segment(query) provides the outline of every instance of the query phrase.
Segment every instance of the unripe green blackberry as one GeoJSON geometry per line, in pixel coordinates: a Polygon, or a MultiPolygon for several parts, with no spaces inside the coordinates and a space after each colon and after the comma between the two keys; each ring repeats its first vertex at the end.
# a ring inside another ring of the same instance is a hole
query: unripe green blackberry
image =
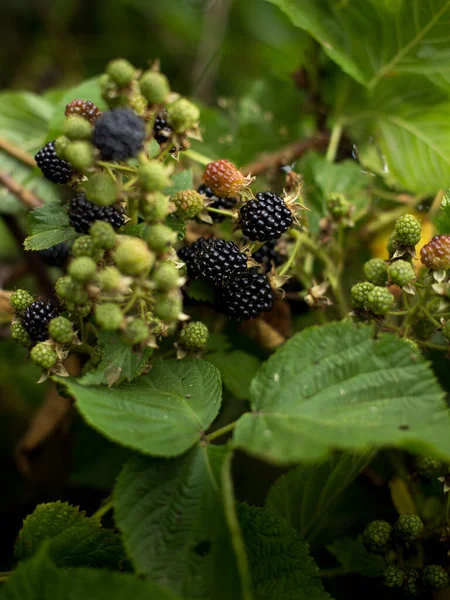
{"type": "Polygon", "coordinates": [[[150,334],[149,327],[147,323],[143,319],[139,318],[134,318],[131,322],[126,325],[125,332],[125,337],[128,342],[133,345],[138,344],[145,342],[148,338],[150,334]]]}
{"type": "Polygon", "coordinates": [[[397,218],[394,230],[396,240],[400,245],[409,246],[415,246],[421,240],[421,226],[418,220],[413,215],[407,214],[397,218]]]}
{"type": "Polygon", "coordinates": [[[146,321],[148,322],[151,333],[156,337],[161,336],[165,329],[165,325],[160,319],[149,312],[146,315],[146,321]]]}
{"type": "Polygon", "coordinates": [[[422,571],[422,582],[424,586],[427,590],[437,591],[444,588],[448,586],[449,582],[449,577],[447,571],[440,565],[433,564],[425,567],[422,571]]]}
{"type": "Polygon", "coordinates": [[[186,325],[186,327],[181,331],[179,340],[181,345],[187,350],[194,351],[198,350],[204,347],[208,340],[209,334],[207,326],[201,322],[191,322],[186,325]]]}
{"type": "Polygon", "coordinates": [[[204,209],[204,198],[195,190],[183,190],[178,192],[172,197],[172,201],[175,205],[177,209],[176,211],[179,216],[184,219],[191,219],[198,215],[204,209]]]}
{"type": "Polygon", "coordinates": [[[160,104],[164,103],[170,91],[169,81],[165,75],[156,71],[148,70],[141,76],[139,80],[140,90],[150,104],[160,104]]]}
{"type": "Polygon", "coordinates": [[[392,531],[391,525],[385,521],[377,520],[368,524],[363,533],[364,543],[371,552],[378,553],[384,553],[387,549],[389,544],[392,531]]]}
{"type": "Polygon", "coordinates": [[[387,267],[386,262],[379,258],[373,258],[366,262],[363,267],[364,275],[368,281],[376,286],[383,286],[386,284],[388,276],[387,271],[387,267]]]}
{"type": "Polygon", "coordinates": [[[89,298],[87,293],[80,282],[74,280],[71,276],[67,275],[58,279],[55,285],[55,290],[58,296],[65,301],[77,304],[83,304],[88,302],[89,298]]]}
{"type": "Polygon", "coordinates": [[[116,267],[112,266],[108,266],[97,274],[97,278],[101,289],[105,291],[114,291],[118,290],[121,282],[122,276],[120,272],[116,267]]]}
{"type": "Polygon", "coordinates": [[[101,95],[103,99],[110,107],[115,108],[122,105],[126,103],[126,97],[124,94],[120,94],[119,86],[112,79],[108,74],[105,73],[100,76],[99,80],[101,95]]]}
{"type": "Polygon", "coordinates": [[[147,195],[140,201],[140,210],[144,219],[148,222],[155,222],[162,221],[166,218],[170,211],[169,206],[169,197],[159,192],[155,192],[147,195]]]}
{"type": "Polygon", "coordinates": [[[387,314],[392,307],[395,301],[393,296],[387,288],[375,286],[369,293],[367,297],[367,307],[373,314],[378,315],[383,315],[387,314]]]}
{"type": "Polygon", "coordinates": [[[129,62],[125,59],[116,59],[109,62],[106,68],[106,72],[113,82],[117,84],[120,87],[124,87],[128,85],[132,80],[135,72],[135,67],[129,62]]]}
{"type": "Polygon", "coordinates": [[[68,268],[68,272],[71,277],[75,280],[81,282],[86,282],[93,279],[95,275],[97,268],[96,262],[92,258],[85,256],[84,256],[73,259],[68,268]]]}
{"type": "Polygon", "coordinates": [[[61,135],[55,141],[55,150],[58,156],[61,158],[65,159],[65,152],[68,146],[71,142],[71,140],[67,136],[61,135]]]}
{"type": "Polygon", "coordinates": [[[66,307],[68,312],[83,318],[87,317],[91,313],[92,309],[92,302],[88,300],[84,303],[77,304],[72,302],[66,302],[66,307]]]}
{"type": "Polygon", "coordinates": [[[344,194],[339,193],[335,193],[330,195],[327,199],[327,208],[329,212],[334,218],[339,219],[348,215],[350,206],[344,194]]]}
{"type": "Polygon", "coordinates": [[[72,322],[68,319],[62,316],[58,316],[50,321],[48,327],[49,333],[51,338],[57,342],[63,344],[67,344],[71,342],[73,338],[73,329],[72,322]]]}
{"type": "Polygon", "coordinates": [[[448,320],[444,322],[444,324],[442,328],[442,333],[447,340],[448,341],[450,342],[450,320],[448,320]]]}
{"type": "Polygon", "coordinates": [[[168,119],[173,129],[176,133],[182,133],[198,124],[200,116],[200,111],[196,105],[184,98],[180,98],[167,106],[168,119]]]}
{"type": "Polygon", "coordinates": [[[161,224],[156,224],[148,227],[145,234],[145,239],[150,249],[157,253],[163,253],[169,250],[177,240],[177,233],[168,226],[161,224]]]}
{"type": "Polygon", "coordinates": [[[175,265],[171,262],[165,262],[159,266],[155,270],[152,274],[152,280],[157,290],[164,292],[167,292],[178,287],[180,283],[180,278],[178,270],[175,265]]]}
{"type": "Polygon", "coordinates": [[[164,295],[156,297],[156,305],[154,311],[155,315],[165,323],[171,323],[177,320],[182,311],[182,302],[181,298],[178,293],[173,295],[164,295]]]}
{"type": "MultiPolygon", "coordinates": [[[[66,147],[64,155],[76,171],[83,173],[92,167],[94,163],[94,149],[90,142],[81,140],[79,141],[73,141],[66,147]]],[[[80,117],[81,121],[88,122],[80,117]]]]}
{"type": "Polygon", "coordinates": [[[56,353],[54,349],[46,342],[38,342],[32,349],[30,353],[30,357],[34,363],[43,369],[49,369],[53,367],[56,363],[58,358],[56,353]]]}
{"type": "Polygon", "coordinates": [[[93,175],[83,184],[86,195],[89,201],[102,206],[109,206],[117,202],[119,194],[119,188],[113,179],[105,173],[97,173],[93,175]]]}
{"type": "Polygon", "coordinates": [[[150,251],[146,243],[142,239],[129,236],[118,236],[118,245],[113,254],[113,258],[116,265],[123,274],[133,276],[138,276],[143,274],[151,268],[154,262],[155,258],[154,254],[150,251]]]}
{"type": "Polygon", "coordinates": [[[369,293],[374,289],[374,285],[369,282],[360,282],[351,287],[351,294],[352,304],[354,308],[362,310],[367,307],[367,298],[369,293]]]}
{"type": "Polygon", "coordinates": [[[31,338],[26,330],[23,326],[21,322],[16,322],[11,325],[11,335],[14,340],[21,346],[25,348],[29,348],[32,344],[31,338]]]}
{"type": "Polygon", "coordinates": [[[149,192],[156,191],[161,191],[169,186],[170,186],[170,178],[168,174],[167,169],[160,161],[152,160],[140,165],[138,171],[138,182],[144,190],[149,192]]]}
{"type": "Polygon", "coordinates": [[[97,247],[94,243],[93,239],[88,235],[83,235],[74,241],[72,248],[72,254],[75,259],[81,256],[87,256],[91,258],[96,262],[100,261],[104,253],[103,249],[97,247]]]}
{"type": "Polygon", "coordinates": [[[11,306],[15,311],[17,313],[21,315],[25,313],[26,308],[34,302],[34,297],[27,291],[23,289],[18,289],[11,294],[10,301],[11,306]]]}
{"type": "Polygon", "coordinates": [[[415,569],[404,569],[403,591],[409,596],[418,596],[421,590],[420,581],[420,573],[415,569]]]}
{"type": "Polygon", "coordinates": [[[100,304],[95,307],[95,317],[97,322],[101,329],[108,331],[114,331],[120,328],[122,324],[123,320],[123,314],[121,308],[117,305],[113,303],[103,303],[105,304],[100,304]]]}
{"type": "Polygon", "coordinates": [[[382,578],[383,576],[383,582],[386,587],[393,588],[401,588],[403,585],[404,575],[404,571],[398,567],[394,565],[387,567],[383,573],[382,578]]]}
{"type": "Polygon", "coordinates": [[[441,462],[432,457],[426,456],[418,456],[415,461],[415,466],[418,473],[423,476],[431,479],[438,476],[442,471],[442,466],[441,462]]]}
{"type": "MultiPolygon", "coordinates": [[[[63,125],[63,134],[68,138],[72,140],[89,140],[92,135],[93,128],[91,123],[80,115],[69,115],[63,125]]],[[[56,140],[56,148],[58,153],[58,140],[56,140]]]]}
{"type": "Polygon", "coordinates": [[[403,541],[408,543],[413,541],[420,535],[422,531],[424,526],[422,520],[418,515],[414,514],[401,514],[398,519],[394,526],[394,530],[397,537],[403,541]]]}
{"type": "Polygon", "coordinates": [[[404,260],[397,260],[388,266],[388,276],[392,283],[402,287],[408,284],[414,279],[415,275],[414,269],[410,263],[404,260]]]}
{"type": "Polygon", "coordinates": [[[90,228],[89,234],[95,246],[106,250],[110,250],[115,247],[116,241],[116,234],[111,224],[105,221],[94,221],[90,228]]]}
{"type": "Polygon", "coordinates": [[[399,244],[396,238],[395,232],[392,232],[386,244],[386,249],[390,258],[392,258],[397,250],[398,250],[399,244]]]}

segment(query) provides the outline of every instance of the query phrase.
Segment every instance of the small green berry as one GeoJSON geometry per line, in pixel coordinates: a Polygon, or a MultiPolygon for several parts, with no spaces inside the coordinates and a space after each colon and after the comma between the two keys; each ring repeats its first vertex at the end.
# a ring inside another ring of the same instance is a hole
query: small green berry
{"type": "Polygon", "coordinates": [[[24,314],[26,308],[34,302],[33,296],[27,291],[23,289],[18,289],[11,294],[10,301],[11,307],[19,314],[24,314]]]}
{"type": "Polygon", "coordinates": [[[411,263],[404,260],[397,260],[388,266],[388,274],[390,279],[392,283],[397,285],[401,287],[405,286],[413,280],[415,276],[414,268],[412,267],[411,263]]]}
{"type": "Polygon", "coordinates": [[[378,315],[383,315],[387,314],[393,305],[395,301],[393,296],[387,288],[375,286],[369,293],[367,297],[367,304],[368,308],[373,314],[378,315]]]}
{"type": "Polygon", "coordinates": [[[30,356],[33,362],[40,367],[44,369],[49,369],[53,367],[56,363],[58,358],[56,353],[54,349],[46,342],[40,342],[35,345],[30,352],[30,356]]]}
{"type": "Polygon", "coordinates": [[[154,316],[154,315],[150,312],[146,314],[146,321],[148,322],[150,329],[151,333],[155,336],[158,337],[162,335],[165,329],[165,326],[163,322],[159,318],[154,316]]]}
{"type": "Polygon", "coordinates": [[[386,244],[386,249],[390,258],[392,258],[397,250],[398,250],[399,244],[396,238],[395,233],[394,231],[390,236],[386,244]]]}
{"type": "Polygon", "coordinates": [[[103,358],[103,349],[99,346],[95,346],[92,352],[90,359],[95,366],[98,366],[101,362],[103,358]]]}
{"type": "Polygon", "coordinates": [[[96,262],[100,261],[103,256],[104,252],[102,249],[97,247],[94,243],[93,239],[88,235],[83,235],[76,239],[72,247],[72,255],[76,258],[82,256],[87,256],[91,258],[96,262]]]}
{"type": "Polygon", "coordinates": [[[103,221],[96,221],[91,225],[89,233],[95,246],[106,250],[110,250],[115,247],[116,241],[116,234],[111,224],[107,222],[103,221]]]}
{"type": "Polygon", "coordinates": [[[81,116],[77,115],[71,115],[66,118],[63,127],[63,132],[66,137],[72,140],[88,140],[91,138],[93,129],[92,124],[88,120],[81,116]]]}
{"type": "Polygon", "coordinates": [[[413,541],[420,535],[422,531],[424,526],[422,520],[418,515],[412,514],[401,514],[398,519],[394,526],[395,535],[404,542],[408,543],[413,541]]]}
{"type": "Polygon", "coordinates": [[[100,286],[102,290],[107,291],[116,291],[120,286],[122,276],[120,272],[116,267],[112,266],[108,266],[97,274],[97,278],[100,286]]]}
{"type": "Polygon", "coordinates": [[[80,282],[74,280],[71,276],[67,275],[58,279],[55,285],[55,290],[58,296],[65,301],[68,302],[83,304],[88,302],[89,298],[87,293],[80,282]]]}
{"type": "Polygon", "coordinates": [[[143,319],[139,318],[134,318],[131,322],[126,325],[125,332],[125,337],[128,342],[134,345],[144,343],[148,338],[150,333],[149,329],[149,325],[143,319]]]}
{"type": "Polygon", "coordinates": [[[88,299],[86,302],[78,304],[71,302],[66,302],[66,307],[68,312],[83,318],[87,317],[91,313],[92,309],[92,303],[88,299]]]}
{"type": "Polygon", "coordinates": [[[405,569],[404,574],[403,587],[403,591],[409,596],[416,596],[420,594],[420,574],[418,570],[412,569],[405,569]]]}
{"type": "MultiPolygon", "coordinates": [[[[94,163],[94,148],[90,142],[86,141],[74,141],[69,144],[65,150],[65,157],[71,164],[74,168],[76,170],[83,173],[92,167],[94,163]]],[[[78,116],[83,122],[88,123],[84,118],[78,116]]]]}
{"type": "Polygon", "coordinates": [[[147,195],[140,201],[140,210],[144,219],[149,223],[162,221],[166,218],[170,211],[169,206],[169,197],[159,192],[155,192],[147,195]]]}
{"type": "Polygon", "coordinates": [[[121,105],[125,103],[126,98],[119,94],[119,88],[115,81],[114,82],[108,74],[104,73],[100,78],[99,82],[102,97],[109,106],[114,108],[121,105]]]}
{"type": "Polygon", "coordinates": [[[11,325],[11,335],[14,340],[21,346],[25,348],[29,348],[32,344],[31,338],[26,330],[20,322],[16,322],[11,325]]]}
{"type": "Polygon", "coordinates": [[[116,59],[109,62],[106,68],[106,72],[113,82],[117,84],[120,87],[124,87],[128,85],[132,80],[135,72],[135,67],[131,63],[124,59],[116,59]]]}
{"type": "Polygon", "coordinates": [[[118,236],[118,245],[114,252],[113,257],[115,263],[118,268],[123,274],[133,276],[141,275],[149,270],[153,264],[155,257],[142,239],[129,236],[118,236]]]}
{"type": "Polygon", "coordinates": [[[73,338],[73,329],[72,322],[68,319],[62,316],[58,316],[50,321],[48,328],[49,333],[51,338],[57,342],[63,344],[67,344],[71,342],[73,338]]]}
{"type": "Polygon", "coordinates": [[[361,282],[354,285],[351,289],[351,294],[352,304],[354,308],[362,310],[366,308],[367,304],[367,298],[369,293],[374,289],[374,285],[369,282],[361,282]]]}
{"type": "Polygon", "coordinates": [[[413,215],[407,214],[397,218],[394,230],[396,240],[400,245],[409,246],[415,246],[421,240],[421,226],[418,220],[413,215]]]}
{"type": "Polygon", "coordinates": [[[386,587],[393,588],[400,588],[403,586],[404,576],[404,571],[398,567],[392,565],[392,566],[387,567],[383,573],[383,582],[386,587]]]}
{"type": "Polygon", "coordinates": [[[196,105],[184,98],[181,98],[168,105],[167,110],[170,123],[173,129],[177,133],[183,133],[187,130],[197,125],[200,117],[200,111],[196,105]]]}
{"type": "Polygon", "coordinates": [[[82,256],[77,258],[73,259],[68,268],[68,272],[71,277],[76,281],[85,282],[93,279],[95,275],[97,268],[96,262],[91,258],[86,256],[82,256]]]}
{"type": "Polygon", "coordinates": [[[167,292],[180,286],[180,278],[178,270],[174,264],[168,261],[158,266],[152,274],[152,280],[157,290],[164,292],[167,292]]]}
{"type": "Polygon", "coordinates": [[[209,334],[207,326],[201,322],[192,322],[187,324],[185,328],[181,331],[179,340],[181,345],[187,350],[194,351],[198,350],[204,347],[208,340],[209,334]]]}
{"type": "Polygon", "coordinates": [[[330,195],[327,199],[327,208],[330,214],[336,219],[341,219],[349,214],[350,206],[344,194],[339,193],[335,193],[330,195]]]}
{"type": "Polygon", "coordinates": [[[165,323],[171,323],[177,320],[182,311],[182,301],[180,296],[178,294],[174,295],[166,295],[156,297],[156,305],[154,311],[155,315],[165,323]]]}
{"type": "Polygon", "coordinates": [[[55,141],[55,149],[58,157],[65,159],[65,152],[68,146],[71,142],[71,140],[66,136],[60,135],[55,141]]]}
{"type": "Polygon", "coordinates": [[[392,531],[391,525],[385,521],[377,520],[368,524],[363,533],[363,539],[365,544],[370,551],[376,553],[384,553],[387,549],[389,544],[392,531]]]}
{"type": "Polygon", "coordinates": [[[119,194],[119,189],[114,180],[105,173],[96,173],[89,178],[83,185],[88,200],[101,206],[108,206],[117,202],[119,194]]]}
{"type": "Polygon", "coordinates": [[[436,591],[444,588],[448,586],[449,582],[449,577],[447,571],[440,565],[433,564],[425,567],[422,571],[422,582],[425,588],[429,590],[436,591]]]}
{"type": "Polygon", "coordinates": [[[175,205],[177,209],[177,214],[184,219],[191,219],[198,215],[204,209],[204,201],[202,196],[195,190],[183,190],[178,192],[172,197],[172,201],[175,205]]]}
{"type": "Polygon", "coordinates": [[[150,249],[157,253],[163,253],[169,250],[174,245],[177,240],[177,233],[169,227],[163,224],[156,224],[148,227],[145,234],[145,239],[150,249]]]}
{"type": "Polygon", "coordinates": [[[101,328],[107,331],[114,331],[120,328],[122,324],[123,320],[123,314],[121,308],[117,305],[113,303],[104,303],[96,306],[95,311],[95,317],[98,324],[101,328]]]}
{"type": "Polygon", "coordinates": [[[141,165],[140,166],[138,172],[138,181],[140,185],[144,190],[149,192],[156,191],[161,191],[169,186],[170,186],[170,179],[166,168],[160,161],[152,160],[141,165]]]}
{"type": "Polygon", "coordinates": [[[368,281],[376,286],[382,286],[386,284],[388,276],[387,271],[387,267],[386,262],[379,258],[373,258],[364,264],[363,269],[365,277],[368,281]]]}
{"type": "Polygon", "coordinates": [[[141,77],[139,81],[140,88],[142,93],[150,104],[160,104],[164,103],[170,91],[169,81],[164,74],[155,71],[147,70],[141,77]]]}
{"type": "Polygon", "coordinates": [[[426,456],[418,456],[415,461],[415,466],[418,473],[423,476],[431,479],[438,476],[443,471],[441,462],[432,457],[426,456]]]}

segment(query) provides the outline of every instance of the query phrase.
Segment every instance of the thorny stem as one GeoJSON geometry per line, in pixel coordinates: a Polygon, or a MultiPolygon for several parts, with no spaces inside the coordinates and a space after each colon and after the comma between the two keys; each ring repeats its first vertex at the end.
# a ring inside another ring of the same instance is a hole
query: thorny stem
{"type": "Polygon", "coordinates": [[[92,516],[92,518],[95,518],[100,519],[106,514],[113,508],[113,502],[112,498],[107,498],[104,502],[97,510],[92,516]]]}
{"type": "Polygon", "coordinates": [[[210,442],[223,435],[231,431],[236,427],[238,421],[234,421],[222,427],[207,435],[206,435],[204,439],[209,442],[210,442]]]}

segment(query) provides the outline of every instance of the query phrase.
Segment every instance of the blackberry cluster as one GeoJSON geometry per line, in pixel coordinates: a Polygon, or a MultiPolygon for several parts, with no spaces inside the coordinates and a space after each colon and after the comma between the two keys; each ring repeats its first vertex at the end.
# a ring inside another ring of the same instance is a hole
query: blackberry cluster
{"type": "Polygon", "coordinates": [[[24,328],[28,333],[31,339],[36,342],[44,341],[48,339],[48,325],[50,321],[58,315],[57,311],[50,301],[39,300],[34,302],[26,309],[25,314],[22,320],[22,324],[24,328]]]}
{"type": "Polygon", "coordinates": [[[93,143],[100,151],[103,160],[122,161],[136,156],[143,146],[146,135],[144,120],[136,114],[129,108],[125,107],[108,111],[96,120],[92,140],[93,143]]]}
{"type": "Polygon", "coordinates": [[[63,267],[66,263],[70,252],[70,245],[64,242],[62,242],[51,247],[47,249],[39,251],[39,254],[45,263],[49,266],[59,267],[63,267]]]}
{"type": "Polygon", "coordinates": [[[267,276],[259,273],[257,269],[253,268],[239,273],[231,277],[219,291],[218,298],[218,303],[221,310],[227,315],[242,320],[252,319],[261,313],[271,311],[273,304],[273,293],[267,276]]]}
{"type": "Polygon", "coordinates": [[[200,279],[214,286],[222,285],[225,280],[234,274],[246,269],[247,258],[233,242],[227,241],[220,239],[208,239],[200,238],[190,246],[182,248],[177,255],[186,263],[188,274],[192,277],[200,279]]]}
{"type": "Polygon", "coordinates": [[[153,129],[153,136],[156,141],[161,145],[165,143],[170,137],[172,133],[172,129],[164,116],[157,115],[154,122],[153,129]]]}
{"type": "Polygon", "coordinates": [[[35,156],[35,160],[37,165],[42,172],[45,178],[54,183],[63,184],[68,183],[72,176],[73,172],[70,163],[58,157],[55,147],[55,141],[49,142],[39,150],[35,156]]]}
{"type": "Polygon", "coordinates": [[[287,231],[292,224],[292,214],[281,197],[271,191],[256,194],[256,200],[251,200],[244,205],[240,210],[240,225],[244,235],[253,241],[266,241],[279,239],[283,233],[287,231]]]}
{"type": "Polygon", "coordinates": [[[279,266],[284,262],[284,258],[276,251],[277,240],[270,240],[260,247],[257,251],[252,254],[253,259],[258,263],[264,266],[266,273],[270,271],[273,266],[279,266]]]}
{"type": "Polygon", "coordinates": [[[111,206],[102,206],[89,202],[86,198],[84,194],[79,194],[70,200],[69,211],[69,221],[71,226],[79,233],[88,234],[91,224],[96,221],[104,221],[108,223],[116,230],[124,224],[124,220],[123,211],[111,206]]]}
{"type": "MultiPolygon", "coordinates": [[[[209,206],[212,208],[220,210],[232,210],[235,206],[236,202],[235,198],[229,197],[224,197],[222,198],[213,193],[211,189],[204,184],[202,184],[198,187],[197,191],[202,195],[209,200],[213,200],[209,206]]],[[[209,213],[214,223],[219,223],[223,222],[226,217],[222,215],[215,213],[209,213]]]]}

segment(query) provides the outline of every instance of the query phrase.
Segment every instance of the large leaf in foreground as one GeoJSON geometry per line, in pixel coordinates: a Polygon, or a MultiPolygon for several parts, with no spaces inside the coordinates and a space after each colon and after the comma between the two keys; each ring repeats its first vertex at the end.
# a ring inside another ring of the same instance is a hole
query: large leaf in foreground
{"type": "Polygon", "coordinates": [[[148,375],[141,377],[134,381],[111,388],[100,386],[85,386],[73,379],[57,378],[77,400],[76,405],[88,423],[114,441],[143,453],[159,456],[175,456],[184,452],[198,441],[217,415],[221,401],[221,382],[217,369],[210,363],[196,359],[187,359],[182,361],[172,360],[156,363],[148,375]]]}
{"type": "Polygon", "coordinates": [[[443,401],[443,393],[428,364],[410,345],[390,334],[384,334],[374,341],[372,327],[366,326],[358,328],[349,323],[333,323],[320,327],[312,327],[294,336],[264,364],[252,383],[251,394],[252,413],[247,413],[240,418],[235,433],[235,445],[267,460],[282,463],[317,459],[330,453],[333,449],[352,450],[365,450],[371,447],[396,446],[418,453],[431,453],[450,459],[450,417],[443,401]]]}
{"type": "Polygon", "coordinates": [[[74,229],[70,226],[67,208],[57,202],[52,202],[37,208],[28,213],[27,221],[29,236],[25,239],[24,246],[26,250],[43,250],[63,242],[74,240],[78,235],[74,229]]]}

